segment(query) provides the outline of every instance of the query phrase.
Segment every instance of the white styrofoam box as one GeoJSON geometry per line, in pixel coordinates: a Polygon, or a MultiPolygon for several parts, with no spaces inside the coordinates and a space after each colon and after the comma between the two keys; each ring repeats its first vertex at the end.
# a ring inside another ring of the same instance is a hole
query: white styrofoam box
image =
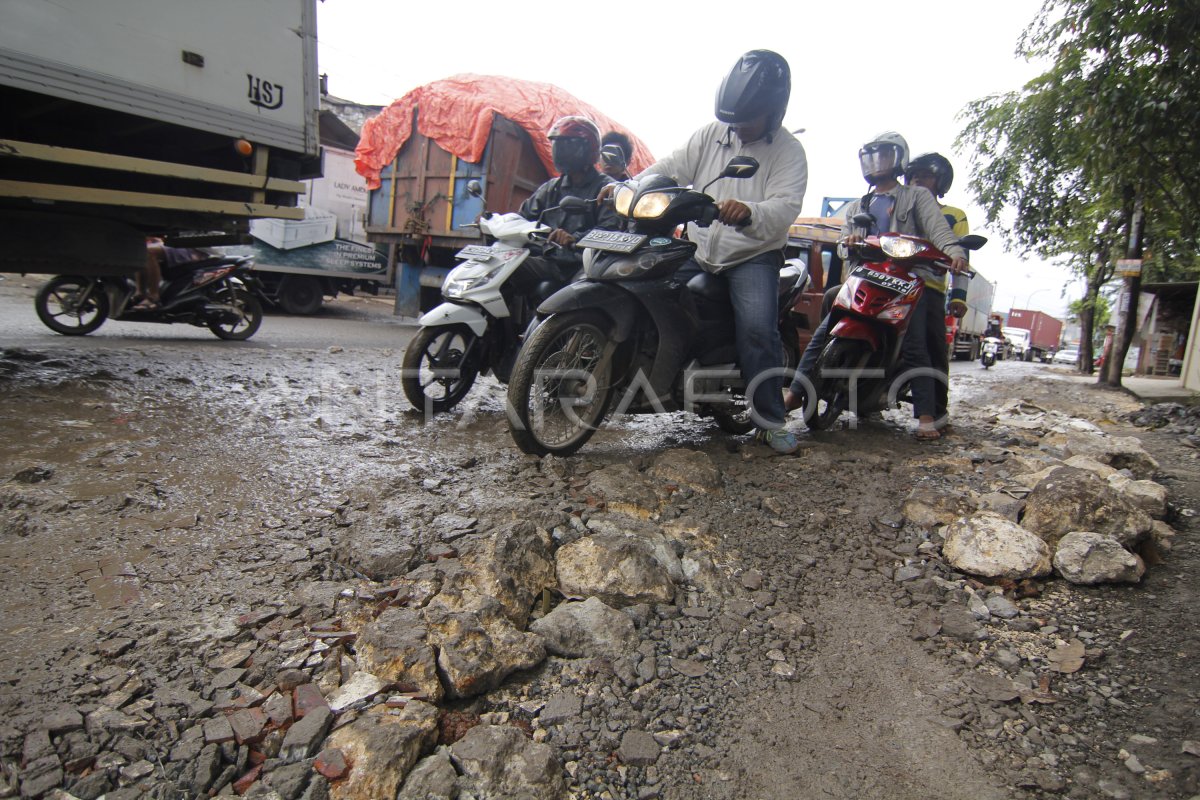
{"type": "Polygon", "coordinates": [[[305,220],[258,219],[252,222],[250,228],[251,235],[276,248],[286,250],[331,241],[335,238],[337,218],[332,212],[308,206],[305,210],[305,220]]]}

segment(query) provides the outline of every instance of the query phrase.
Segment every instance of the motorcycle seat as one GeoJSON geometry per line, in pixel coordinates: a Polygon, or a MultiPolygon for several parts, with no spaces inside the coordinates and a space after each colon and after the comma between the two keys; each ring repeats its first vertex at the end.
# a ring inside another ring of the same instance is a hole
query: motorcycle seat
{"type": "Polygon", "coordinates": [[[694,294],[707,300],[715,302],[727,301],[728,295],[727,281],[722,277],[705,272],[702,272],[688,280],[687,288],[694,294]]]}

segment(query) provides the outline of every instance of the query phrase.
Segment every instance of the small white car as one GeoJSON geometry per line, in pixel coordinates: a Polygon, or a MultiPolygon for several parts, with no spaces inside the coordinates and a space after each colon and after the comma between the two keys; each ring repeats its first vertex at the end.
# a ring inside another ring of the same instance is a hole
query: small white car
{"type": "Polygon", "coordinates": [[[1051,363],[1062,364],[1067,364],[1074,365],[1078,363],[1080,353],[1077,348],[1066,348],[1055,353],[1051,359],[1051,363]]]}

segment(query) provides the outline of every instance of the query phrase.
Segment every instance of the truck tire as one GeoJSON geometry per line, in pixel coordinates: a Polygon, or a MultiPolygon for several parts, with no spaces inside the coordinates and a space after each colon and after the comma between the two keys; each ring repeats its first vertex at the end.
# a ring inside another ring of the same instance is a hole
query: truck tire
{"type": "Polygon", "coordinates": [[[278,302],[286,313],[300,315],[310,315],[316,313],[323,303],[324,291],[320,280],[311,276],[302,276],[290,275],[283,278],[280,284],[278,292],[278,302]]]}

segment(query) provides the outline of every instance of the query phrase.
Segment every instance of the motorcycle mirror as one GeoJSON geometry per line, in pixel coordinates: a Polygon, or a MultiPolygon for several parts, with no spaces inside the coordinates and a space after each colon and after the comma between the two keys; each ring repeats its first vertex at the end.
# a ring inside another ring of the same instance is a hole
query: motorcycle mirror
{"type": "Polygon", "coordinates": [[[759,163],[755,158],[747,156],[734,156],[726,165],[719,175],[703,187],[702,193],[706,193],[709,186],[718,180],[725,178],[750,178],[758,171],[759,163]]]}
{"type": "Polygon", "coordinates": [[[964,249],[972,251],[979,249],[987,243],[988,239],[982,236],[972,234],[963,237],[959,243],[964,249]]]}
{"type": "Polygon", "coordinates": [[[574,196],[564,196],[559,203],[559,208],[575,211],[582,211],[587,209],[590,204],[587,200],[574,196]]]}
{"type": "Polygon", "coordinates": [[[620,146],[611,144],[602,147],[600,153],[603,163],[608,167],[624,170],[627,166],[623,151],[620,146]]]}
{"type": "Polygon", "coordinates": [[[753,176],[758,171],[759,163],[755,158],[747,156],[735,156],[730,160],[722,171],[720,177],[725,178],[748,178],[753,176]]]}
{"type": "Polygon", "coordinates": [[[860,213],[854,215],[850,220],[853,225],[869,230],[874,225],[874,219],[870,214],[860,213]]]}
{"type": "Polygon", "coordinates": [[[483,194],[482,186],[479,181],[475,179],[470,179],[465,187],[468,194],[474,197],[481,198],[483,194]]]}

